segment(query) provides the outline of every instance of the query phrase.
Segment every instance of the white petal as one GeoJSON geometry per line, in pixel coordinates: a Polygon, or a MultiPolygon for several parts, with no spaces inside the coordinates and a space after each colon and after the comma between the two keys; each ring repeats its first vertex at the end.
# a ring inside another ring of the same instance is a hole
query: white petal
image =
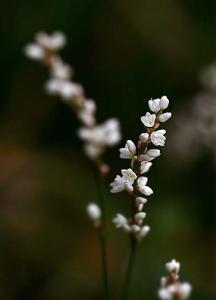
{"type": "Polygon", "coordinates": [[[101,210],[99,206],[95,203],[89,203],[87,206],[87,213],[90,219],[94,220],[95,221],[100,219],[101,217],[101,210]]]}
{"type": "Polygon", "coordinates": [[[165,122],[169,119],[171,118],[172,114],[169,112],[162,114],[159,116],[159,121],[161,122],[165,122]]]}
{"type": "Polygon", "coordinates": [[[141,122],[147,127],[153,127],[155,122],[156,116],[155,114],[151,114],[148,112],[147,111],[146,115],[141,117],[141,122]]]}
{"type": "Polygon", "coordinates": [[[169,101],[167,97],[166,96],[162,96],[164,97],[161,97],[160,102],[160,108],[163,110],[167,108],[169,104],[169,101]]]}

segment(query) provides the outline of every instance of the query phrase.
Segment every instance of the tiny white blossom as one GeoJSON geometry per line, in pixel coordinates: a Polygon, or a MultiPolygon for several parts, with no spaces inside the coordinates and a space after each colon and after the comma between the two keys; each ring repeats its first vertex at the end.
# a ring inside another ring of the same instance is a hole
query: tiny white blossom
{"type": "Polygon", "coordinates": [[[155,114],[151,114],[148,112],[147,111],[146,115],[141,117],[141,122],[147,127],[153,127],[155,123],[156,116],[155,114]]]}
{"type": "Polygon", "coordinates": [[[145,217],[146,217],[146,213],[142,212],[138,212],[140,213],[136,213],[134,217],[135,221],[138,225],[141,225],[142,224],[145,217]]]}
{"type": "Polygon", "coordinates": [[[141,142],[145,142],[148,141],[149,137],[149,134],[147,133],[142,133],[141,135],[140,133],[139,139],[141,142]]]}
{"type": "Polygon", "coordinates": [[[24,48],[24,52],[26,56],[32,59],[37,60],[39,61],[44,59],[45,55],[45,51],[44,50],[40,45],[34,44],[29,44],[24,48]]]}
{"type": "Polygon", "coordinates": [[[167,272],[171,273],[172,272],[178,273],[180,268],[180,263],[178,262],[174,259],[171,260],[171,261],[165,264],[165,265],[167,272]]]}
{"type": "Polygon", "coordinates": [[[60,92],[61,88],[61,84],[62,84],[61,80],[54,78],[52,78],[48,80],[45,85],[45,89],[48,94],[53,95],[58,95],[60,92]]]}
{"type": "Polygon", "coordinates": [[[140,169],[140,173],[143,174],[149,171],[149,170],[152,165],[152,163],[147,161],[143,161],[141,164],[140,169]]]}
{"type": "Polygon", "coordinates": [[[117,193],[123,191],[125,188],[125,183],[123,179],[120,175],[116,175],[115,179],[114,180],[110,185],[112,189],[111,190],[112,193],[117,193]]]}
{"type": "Polygon", "coordinates": [[[130,159],[134,157],[136,153],[136,147],[134,143],[130,140],[129,139],[126,143],[124,148],[120,148],[120,158],[126,159],[130,159]]]}
{"type": "Polygon", "coordinates": [[[131,168],[127,169],[122,169],[121,172],[123,176],[122,177],[125,183],[129,185],[133,185],[134,181],[137,177],[137,176],[131,168]]]}
{"type": "Polygon", "coordinates": [[[160,102],[160,108],[163,110],[167,108],[169,104],[169,101],[167,97],[166,96],[162,96],[164,97],[161,97],[160,102]]]}
{"type": "Polygon", "coordinates": [[[94,221],[97,221],[101,219],[101,210],[99,206],[95,203],[89,203],[87,206],[87,213],[90,219],[94,221]]]}
{"type": "Polygon", "coordinates": [[[152,112],[157,113],[158,113],[161,108],[160,107],[160,99],[152,99],[148,101],[149,108],[152,112]]]}
{"type": "Polygon", "coordinates": [[[145,153],[144,158],[146,161],[150,161],[159,156],[160,156],[160,150],[158,149],[151,149],[149,150],[145,153]]]}
{"type": "Polygon", "coordinates": [[[159,116],[159,121],[161,122],[165,122],[169,119],[171,118],[172,114],[169,112],[165,113],[164,113],[159,116]]]}
{"type": "Polygon", "coordinates": [[[151,196],[149,195],[153,194],[153,191],[150,187],[146,186],[148,179],[147,177],[142,176],[138,178],[137,182],[139,190],[141,193],[147,196],[151,196]]]}
{"type": "Polygon", "coordinates": [[[152,133],[150,137],[151,140],[154,145],[159,146],[163,146],[165,145],[166,137],[163,135],[167,132],[165,130],[161,129],[162,130],[157,130],[152,133]]]}
{"type": "Polygon", "coordinates": [[[114,223],[116,228],[123,228],[127,223],[127,219],[123,215],[118,213],[113,219],[113,223],[114,223]]]}

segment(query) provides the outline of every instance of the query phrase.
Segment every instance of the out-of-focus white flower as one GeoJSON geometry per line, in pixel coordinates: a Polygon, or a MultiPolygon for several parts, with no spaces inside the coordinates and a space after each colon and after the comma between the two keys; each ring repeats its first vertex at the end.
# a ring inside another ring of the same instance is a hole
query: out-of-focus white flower
{"type": "Polygon", "coordinates": [[[145,217],[146,217],[146,213],[142,212],[138,212],[140,213],[136,213],[134,217],[135,221],[138,225],[141,225],[142,224],[145,217]]]}
{"type": "Polygon", "coordinates": [[[166,137],[163,135],[167,132],[165,130],[161,129],[162,130],[157,130],[152,133],[150,137],[151,140],[154,145],[159,146],[163,146],[165,145],[166,137]]]}
{"type": "Polygon", "coordinates": [[[141,122],[147,127],[153,127],[155,123],[156,116],[155,114],[151,114],[148,112],[147,111],[146,115],[141,117],[141,122]]]}
{"type": "Polygon", "coordinates": [[[103,153],[103,148],[100,148],[102,147],[94,144],[88,143],[86,145],[85,143],[84,150],[85,154],[91,159],[94,159],[101,155],[102,151],[103,153]]]}
{"type": "Polygon", "coordinates": [[[158,293],[158,297],[162,300],[173,300],[172,294],[170,290],[168,288],[164,287],[164,288],[159,289],[158,293]]]}
{"type": "Polygon", "coordinates": [[[171,260],[171,261],[165,264],[165,265],[167,272],[171,273],[173,272],[178,273],[180,268],[180,263],[178,262],[174,259],[171,260]]]}
{"type": "Polygon", "coordinates": [[[153,194],[153,190],[150,187],[146,186],[148,179],[147,177],[142,176],[138,178],[137,183],[139,190],[141,193],[147,196],[151,196],[149,195],[153,194]]]}
{"type": "Polygon", "coordinates": [[[49,35],[44,32],[40,32],[36,34],[36,39],[37,43],[41,45],[42,47],[55,51],[57,51],[64,47],[66,43],[66,39],[65,34],[59,31],[55,31],[57,32],[54,32],[50,35],[49,35]]]}
{"type": "Polygon", "coordinates": [[[63,80],[56,78],[52,78],[48,80],[45,86],[46,92],[52,95],[58,95],[62,97],[62,99],[66,101],[66,102],[71,101],[73,101],[73,98],[82,96],[83,91],[81,86],[77,84],[75,84],[69,81],[63,80]]]}
{"type": "Polygon", "coordinates": [[[124,148],[120,148],[120,158],[127,159],[131,159],[135,156],[136,152],[136,147],[134,143],[130,140],[129,139],[126,143],[124,148]]]}
{"type": "Polygon", "coordinates": [[[149,108],[152,112],[157,113],[159,112],[161,108],[160,107],[160,99],[152,99],[148,101],[149,108]]]}
{"type": "Polygon", "coordinates": [[[169,101],[167,97],[166,96],[162,96],[164,97],[161,97],[160,102],[160,107],[162,110],[167,109],[168,105],[169,105],[169,101]]]}
{"type": "Polygon", "coordinates": [[[146,225],[142,227],[141,228],[137,236],[137,238],[139,241],[143,239],[149,232],[150,231],[150,227],[147,225],[146,225]]]}
{"type": "Polygon", "coordinates": [[[96,105],[94,101],[92,100],[85,100],[82,107],[78,112],[78,116],[81,121],[87,126],[93,126],[95,123],[95,116],[94,116],[96,109],[96,105]]]}
{"type": "Polygon", "coordinates": [[[145,153],[144,158],[146,161],[150,161],[159,156],[160,156],[160,150],[158,149],[151,149],[149,150],[145,153]]]}
{"type": "Polygon", "coordinates": [[[178,292],[182,298],[182,299],[186,299],[190,296],[192,288],[190,284],[185,282],[186,283],[181,283],[179,287],[178,292]]]}
{"type": "Polygon", "coordinates": [[[113,223],[114,223],[116,228],[120,228],[124,227],[127,223],[127,221],[126,217],[121,214],[118,213],[113,219],[113,223]]]}
{"type": "Polygon", "coordinates": [[[148,141],[149,137],[149,134],[147,133],[142,133],[141,135],[140,133],[139,139],[141,142],[145,142],[148,141]]]}
{"type": "Polygon", "coordinates": [[[29,44],[24,48],[24,52],[26,56],[32,59],[37,60],[39,61],[44,59],[45,55],[45,52],[43,48],[39,45],[32,43],[34,44],[29,44]]]}
{"type": "Polygon", "coordinates": [[[62,79],[69,79],[71,77],[72,73],[72,68],[61,60],[58,56],[52,63],[51,68],[51,76],[55,78],[62,79]]]}
{"type": "Polygon", "coordinates": [[[102,146],[112,146],[119,142],[121,136],[119,128],[119,124],[117,120],[115,119],[111,119],[100,125],[89,128],[87,127],[81,128],[78,133],[80,137],[81,138],[86,141],[102,146]]]}
{"type": "Polygon", "coordinates": [[[121,140],[121,136],[120,125],[118,120],[114,118],[112,118],[103,123],[104,136],[106,141],[105,144],[109,146],[113,146],[117,144],[121,140]]]}
{"type": "Polygon", "coordinates": [[[136,225],[137,224],[132,224],[131,227],[131,231],[136,234],[140,231],[140,226],[136,225]]]}
{"type": "Polygon", "coordinates": [[[125,184],[123,179],[120,175],[116,175],[116,176],[113,182],[110,184],[111,188],[111,192],[113,193],[117,193],[123,191],[125,188],[125,184]]]}
{"type": "Polygon", "coordinates": [[[138,210],[138,211],[142,211],[144,205],[147,201],[148,200],[142,197],[136,197],[135,202],[136,206],[138,210]]]}
{"type": "Polygon", "coordinates": [[[165,113],[164,113],[159,116],[159,121],[161,122],[165,122],[169,119],[171,118],[172,114],[169,112],[165,113]]]}
{"type": "Polygon", "coordinates": [[[94,221],[97,221],[101,219],[101,210],[99,206],[95,203],[89,203],[87,206],[87,213],[90,219],[94,221]]]}
{"type": "Polygon", "coordinates": [[[141,164],[140,169],[140,173],[143,174],[149,171],[149,170],[152,165],[152,163],[147,161],[143,161],[141,164]]]}

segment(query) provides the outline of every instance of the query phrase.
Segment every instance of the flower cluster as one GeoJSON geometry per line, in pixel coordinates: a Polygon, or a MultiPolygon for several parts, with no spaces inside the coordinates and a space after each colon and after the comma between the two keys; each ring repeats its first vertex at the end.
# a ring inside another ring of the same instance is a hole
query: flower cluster
{"type": "Polygon", "coordinates": [[[158,129],[161,122],[167,121],[171,116],[171,112],[163,112],[169,106],[169,100],[165,95],[160,99],[155,99],[148,102],[151,113],[147,111],[146,115],[141,117],[141,121],[145,127],[145,132],[140,135],[137,147],[130,139],[126,142],[125,147],[120,149],[120,158],[131,160],[131,168],[121,170],[121,175],[117,175],[111,185],[111,193],[117,193],[125,190],[132,196],[133,214],[131,218],[127,218],[121,214],[117,214],[113,221],[116,227],[117,228],[121,228],[125,231],[133,235],[138,241],[147,235],[150,229],[149,225],[142,225],[146,215],[143,211],[144,204],[147,202],[146,196],[153,194],[153,190],[147,185],[148,179],[144,174],[147,173],[152,165],[152,161],[157,157],[160,156],[160,150],[156,148],[148,149],[151,143],[156,146],[164,146],[166,138],[165,135],[166,131],[162,129],[158,129]]]}
{"type": "Polygon", "coordinates": [[[66,43],[66,36],[61,32],[54,32],[53,34],[49,35],[43,32],[38,32],[35,37],[35,42],[30,44],[25,47],[25,54],[32,59],[40,61],[49,68],[50,74],[50,78],[46,83],[45,88],[48,94],[58,96],[65,102],[72,107],[83,126],[78,132],[79,136],[85,143],[85,152],[90,159],[97,161],[107,147],[115,146],[121,139],[120,127],[117,119],[111,119],[99,125],[96,124],[95,114],[96,112],[96,105],[94,101],[90,99],[86,99],[84,88],[79,84],[72,80],[74,73],[73,69],[69,65],[64,62],[58,54],[58,51],[64,47],[66,43]]]}
{"type": "Polygon", "coordinates": [[[166,263],[165,267],[168,273],[169,274],[165,277],[161,277],[161,286],[158,292],[158,295],[161,300],[186,300],[190,296],[191,290],[192,289],[190,284],[186,282],[180,282],[178,273],[180,268],[180,263],[174,259],[170,262],[166,263]]]}

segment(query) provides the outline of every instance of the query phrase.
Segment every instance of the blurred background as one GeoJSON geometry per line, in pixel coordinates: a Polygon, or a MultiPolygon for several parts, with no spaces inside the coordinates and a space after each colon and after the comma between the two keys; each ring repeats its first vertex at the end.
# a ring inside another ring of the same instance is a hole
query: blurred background
{"type": "MultiPolygon", "coordinates": [[[[151,232],[140,248],[135,270],[132,291],[133,299],[155,299],[161,276],[165,273],[164,263],[175,257],[182,264],[181,277],[193,285],[192,300],[216,300],[215,214],[216,122],[216,92],[199,82],[201,70],[216,60],[216,2],[209,0],[150,0],[70,0],[34,1],[21,0],[2,3],[1,13],[0,84],[0,245],[0,298],[5,300],[102,299],[100,276],[100,257],[96,232],[85,213],[86,203],[96,200],[95,186],[88,162],[82,151],[82,144],[77,137],[78,121],[69,108],[57,98],[47,96],[44,92],[44,86],[48,73],[46,69],[24,57],[23,48],[33,37],[36,32],[43,30],[49,33],[55,30],[63,30],[68,38],[68,44],[62,52],[63,59],[73,65],[76,71],[76,80],[84,85],[87,96],[96,100],[98,107],[98,119],[102,121],[110,117],[118,117],[122,125],[123,140],[129,139],[136,140],[143,128],[139,118],[146,112],[148,99],[167,95],[170,100],[173,117],[166,125],[168,140],[160,159],[156,160],[149,174],[150,185],[154,190],[154,194],[146,207],[147,217],[146,221],[151,227],[151,232]]],[[[105,190],[109,212],[109,268],[112,287],[112,299],[119,299],[120,289],[125,270],[128,253],[128,239],[122,231],[115,230],[111,222],[112,216],[117,212],[128,213],[129,203],[123,194],[110,195],[108,185],[120,169],[128,166],[127,162],[119,159],[118,147],[110,150],[106,158],[112,169],[105,190]]]]}

